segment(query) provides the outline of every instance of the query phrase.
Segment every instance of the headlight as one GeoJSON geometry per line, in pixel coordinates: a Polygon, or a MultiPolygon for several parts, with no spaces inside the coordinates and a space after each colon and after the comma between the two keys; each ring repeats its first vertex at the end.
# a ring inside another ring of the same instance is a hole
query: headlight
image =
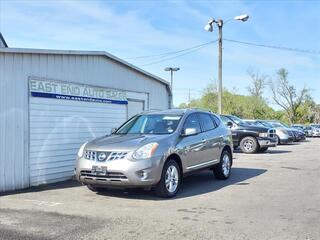
{"type": "Polygon", "coordinates": [[[151,158],[156,150],[159,144],[157,143],[150,143],[141,147],[135,151],[132,155],[133,158],[136,159],[142,159],[151,158]]]}
{"type": "Polygon", "coordinates": [[[284,129],[279,129],[279,130],[282,134],[289,135],[287,131],[284,129]]]}
{"type": "Polygon", "coordinates": [[[77,157],[82,157],[83,155],[84,149],[86,145],[88,142],[86,142],[82,145],[81,146],[79,150],[77,155],[79,156],[77,157]]]}
{"type": "Polygon", "coordinates": [[[268,137],[268,133],[266,132],[262,133],[259,133],[259,137],[268,137]]]}

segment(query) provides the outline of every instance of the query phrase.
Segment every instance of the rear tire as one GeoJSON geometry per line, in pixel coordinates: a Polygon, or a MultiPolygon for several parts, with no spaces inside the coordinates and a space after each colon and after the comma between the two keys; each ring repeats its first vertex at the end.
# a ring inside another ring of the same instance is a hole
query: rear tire
{"type": "Polygon", "coordinates": [[[258,152],[259,146],[255,137],[247,136],[249,137],[245,137],[241,140],[240,145],[241,151],[244,153],[250,154],[258,152]]]}
{"type": "Polygon", "coordinates": [[[165,164],[163,168],[161,177],[160,181],[156,186],[155,190],[158,196],[161,197],[166,198],[170,198],[175,196],[179,190],[181,185],[181,179],[182,177],[181,170],[178,164],[175,160],[171,159],[169,159],[165,164]]]}
{"type": "Polygon", "coordinates": [[[214,167],[213,171],[215,178],[222,180],[228,179],[230,175],[231,171],[232,159],[231,154],[226,150],[224,150],[221,155],[219,164],[218,164],[214,167]]]}

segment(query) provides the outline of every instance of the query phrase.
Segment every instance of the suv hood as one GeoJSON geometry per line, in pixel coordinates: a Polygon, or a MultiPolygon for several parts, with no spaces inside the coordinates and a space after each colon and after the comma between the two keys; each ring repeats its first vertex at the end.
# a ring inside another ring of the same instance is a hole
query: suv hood
{"type": "Polygon", "coordinates": [[[261,132],[261,133],[264,132],[268,132],[269,128],[260,126],[253,126],[248,124],[248,125],[241,124],[241,125],[239,124],[238,126],[246,130],[250,131],[261,132]]]}
{"type": "Polygon", "coordinates": [[[167,138],[172,135],[155,135],[133,134],[129,134],[121,135],[111,134],[113,135],[105,136],[101,137],[87,143],[85,149],[89,150],[98,151],[132,151],[146,144],[153,142],[158,142],[163,139],[167,138]]]}

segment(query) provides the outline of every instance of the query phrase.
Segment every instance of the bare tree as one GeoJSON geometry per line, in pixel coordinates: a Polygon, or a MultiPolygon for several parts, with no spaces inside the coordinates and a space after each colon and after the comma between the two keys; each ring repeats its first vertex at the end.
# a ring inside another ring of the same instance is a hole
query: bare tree
{"type": "Polygon", "coordinates": [[[258,72],[255,72],[251,69],[250,68],[247,72],[251,79],[251,85],[247,87],[248,90],[252,96],[258,97],[262,97],[264,90],[266,86],[266,81],[268,77],[267,75],[261,74],[257,71],[258,72]]]}
{"type": "Polygon", "coordinates": [[[298,117],[298,109],[303,103],[307,96],[310,90],[305,87],[299,91],[292,85],[289,84],[288,77],[288,70],[282,68],[277,71],[278,78],[276,82],[271,82],[270,85],[274,102],[278,105],[287,113],[289,120],[291,124],[295,123],[298,117]]]}

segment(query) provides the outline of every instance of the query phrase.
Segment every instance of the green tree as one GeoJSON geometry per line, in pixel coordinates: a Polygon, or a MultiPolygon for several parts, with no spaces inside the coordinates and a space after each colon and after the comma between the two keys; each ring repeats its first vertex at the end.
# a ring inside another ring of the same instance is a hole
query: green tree
{"type": "MultiPolygon", "coordinates": [[[[238,94],[234,91],[230,91],[224,87],[222,95],[223,107],[223,114],[230,114],[238,116],[244,118],[271,118],[273,111],[267,104],[263,98],[258,98],[254,96],[247,96],[238,94]]],[[[217,98],[218,94],[217,92],[217,88],[214,84],[210,84],[204,91],[203,95],[198,99],[193,99],[189,104],[183,103],[178,107],[184,108],[189,107],[200,108],[210,110],[217,113],[217,98]]]]}

